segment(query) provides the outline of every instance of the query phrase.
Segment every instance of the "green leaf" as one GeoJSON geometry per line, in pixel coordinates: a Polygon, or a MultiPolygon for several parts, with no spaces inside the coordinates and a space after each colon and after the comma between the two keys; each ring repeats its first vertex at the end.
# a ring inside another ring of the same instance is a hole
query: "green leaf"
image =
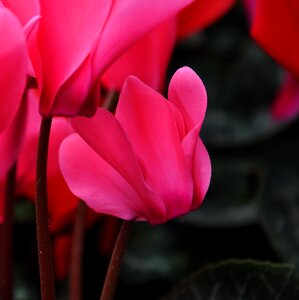
{"type": "Polygon", "coordinates": [[[248,261],[228,261],[214,266],[210,266],[195,274],[175,287],[163,300],[253,300],[295,300],[299,299],[299,280],[293,268],[286,265],[248,261]]]}

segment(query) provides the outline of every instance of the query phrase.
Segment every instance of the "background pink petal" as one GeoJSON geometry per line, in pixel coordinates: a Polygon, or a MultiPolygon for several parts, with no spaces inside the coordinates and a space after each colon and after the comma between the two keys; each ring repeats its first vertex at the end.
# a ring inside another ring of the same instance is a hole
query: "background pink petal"
{"type": "Polygon", "coordinates": [[[26,44],[21,26],[17,19],[11,12],[4,8],[0,8],[0,67],[0,96],[1,94],[0,102],[1,106],[0,115],[0,134],[8,124],[12,121],[16,114],[20,104],[26,81],[27,59],[26,44]]]}
{"type": "Polygon", "coordinates": [[[169,99],[179,110],[182,114],[184,118],[187,132],[197,125],[202,123],[204,118],[207,106],[207,95],[205,87],[198,75],[189,67],[183,67],[178,70],[173,76],[169,85],[169,89],[168,94],[169,99]]]}
{"type": "Polygon", "coordinates": [[[165,203],[167,208],[168,217],[174,217],[177,212],[187,211],[185,207],[189,207],[192,196],[192,181],[187,169],[183,155],[180,137],[173,111],[175,107],[154,90],[144,84],[135,77],[129,77],[123,87],[116,112],[116,117],[120,122],[125,131],[143,169],[146,182],[151,189],[158,193],[165,203]]]}
{"type": "Polygon", "coordinates": [[[296,0],[285,1],[275,0],[259,0],[256,4],[256,8],[252,31],[252,35],[263,48],[275,59],[297,77],[299,77],[299,62],[298,58],[299,48],[299,2],[296,0]]]}

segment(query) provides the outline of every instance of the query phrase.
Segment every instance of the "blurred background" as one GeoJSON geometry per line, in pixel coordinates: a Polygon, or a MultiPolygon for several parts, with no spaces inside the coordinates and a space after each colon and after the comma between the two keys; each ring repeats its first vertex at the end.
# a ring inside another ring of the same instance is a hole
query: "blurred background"
{"type": "MultiPolygon", "coordinates": [[[[281,262],[296,266],[299,261],[299,167],[298,152],[299,148],[298,133],[299,125],[298,118],[279,120],[272,115],[274,100],[283,82],[284,70],[259,48],[249,35],[249,27],[243,4],[239,1],[226,15],[207,29],[180,42],[176,48],[168,71],[169,77],[180,67],[186,65],[192,67],[202,79],[208,91],[208,109],[201,135],[211,157],[213,171],[211,185],[202,207],[197,211],[163,225],[153,227],[143,223],[136,223],[128,246],[115,299],[160,299],[168,293],[177,282],[206,266],[230,259],[251,259],[262,261],[281,262]]],[[[33,204],[24,198],[17,202],[14,244],[16,288],[15,286],[15,300],[32,300],[39,299],[34,212],[33,204]]],[[[109,260],[98,241],[104,225],[101,219],[87,231],[84,253],[84,299],[98,299],[100,286],[109,260]]],[[[67,279],[63,279],[58,283],[59,299],[66,299],[67,279]]]]}

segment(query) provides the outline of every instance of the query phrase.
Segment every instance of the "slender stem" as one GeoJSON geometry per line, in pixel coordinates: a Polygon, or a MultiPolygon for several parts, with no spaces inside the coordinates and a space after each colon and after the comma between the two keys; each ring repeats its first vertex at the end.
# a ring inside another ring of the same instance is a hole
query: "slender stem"
{"type": "Polygon", "coordinates": [[[4,219],[2,237],[2,244],[3,246],[1,262],[1,277],[0,299],[7,300],[12,300],[13,296],[12,297],[13,277],[13,272],[12,253],[13,245],[12,247],[13,239],[13,216],[15,197],[16,170],[16,163],[10,170],[7,175],[6,184],[6,189],[4,207],[4,219]]]}
{"type": "Polygon", "coordinates": [[[50,132],[51,128],[52,118],[43,117],[41,123],[38,147],[36,173],[36,214],[37,232],[38,252],[40,276],[41,294],[41,300],[55,300],[55,287],[53,265],[53,259],[48,220],[48,211],[47,188],[47,168],[48,148],[50,132]]]}
{"type": "Polygon", "coordinates": [[[102,293],[100,300],[112,300],[114,296],[116,286],[119,275],[124,254],[125,250],[132,228],[134,221],[123,221],[122,225],[119,232],[118,236],[111,258],[103,288],[102,293]]]}
{"type": "Polygon", "coordinates": [[[86,204],[81,200],[78,205],[77,210],[73,233],[73,237],[71,251],[70,267],[69,288],[69,300],[82,300],[82,259],[84,239],[85,227],[87,208],[86,204]]]}

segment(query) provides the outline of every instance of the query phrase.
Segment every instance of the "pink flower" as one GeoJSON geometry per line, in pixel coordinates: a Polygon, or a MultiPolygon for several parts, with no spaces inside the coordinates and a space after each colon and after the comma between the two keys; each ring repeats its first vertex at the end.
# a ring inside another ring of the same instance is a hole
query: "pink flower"
{"type": "Polygon", "coordinates": [[[174,15],[185,6],[192,2],[192,0],[177,0],[166,2],[162,0],[150,1],[133,0],[129,1],[119,0],[92,0],[88,1],[80,0],[51,1],[45,0],[40,0],[40,11],[41,17],[37,31],[36,45],[31,50],[31,56],[41,95],[40,111],[43,116],[60,115],[70,116],[81,115],[90,116],[94,114],[99,103],[99,84],[100,76],[109,65],[129,47],[146,33],[166,19],[174,15]]]}
{"type": "Polygon", "coordinates": [[[72,192],[83,200],[97,212],[108,214],[127,220],[146,220],[153,224],[162,223],[172,218],[186,214],[190,211],[199,207],[206,193],[210,180],[211,168],[208,154],[201,140],[198,136],[205,114],[207,101],[205,89],[201,80],[190,68],[185,67],[178,70],[173,77],[169,86],[168,101],[155,91],[143,83],[135,77],[129,77],[126,82],[121,93],[115,116],[100,108],[93,118],[78,117],[71,121],[73,127],[78,133],[67,138],[62,144],[60,152],[60,163],[63,175],[72,192]]]}
{"type": "Polygon", "coordinates": [[[207,26],[214,22],[230,9],[236,0],[216,0],[212,1],[206,0],[196,0],[179,12],[174,17],[170,18],[155,28],[149,33],[139,40],[109,67],[102,77],[102,81],[105,87],[111,90],[116,90],[120,91],[125,79],[130,75],[136,76],[149,86],[159,91],[163,90],[168,65],[177,40],[181,39],[195,32],[203,29],[207,26]]]}

